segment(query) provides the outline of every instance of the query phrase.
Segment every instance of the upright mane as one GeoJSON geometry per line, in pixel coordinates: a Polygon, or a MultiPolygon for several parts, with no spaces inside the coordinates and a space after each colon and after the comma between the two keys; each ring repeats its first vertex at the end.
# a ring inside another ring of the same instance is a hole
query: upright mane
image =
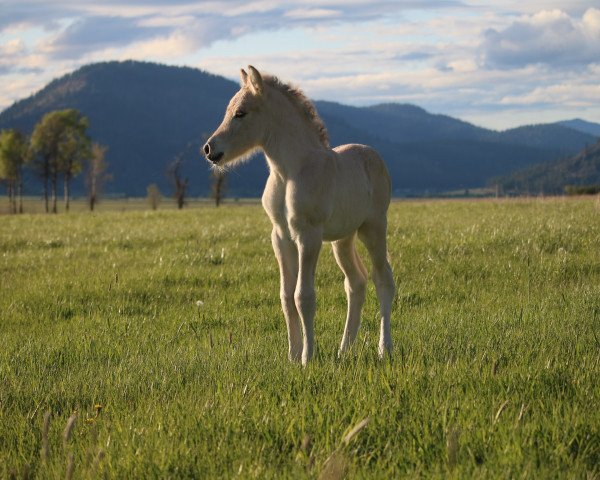
{"type": "Polygon", "coordinates": [[[314,105],[299,88],[294,87],[281,81],[277,77],[269,75],[265,75],[262,80],[268,85],[276,89],[280,92],[287,98],[302,112],[312,125],[318,134],[320,141],[326,148],[330,148],[328,132],[324,123],[318,114],[314,105]]]}

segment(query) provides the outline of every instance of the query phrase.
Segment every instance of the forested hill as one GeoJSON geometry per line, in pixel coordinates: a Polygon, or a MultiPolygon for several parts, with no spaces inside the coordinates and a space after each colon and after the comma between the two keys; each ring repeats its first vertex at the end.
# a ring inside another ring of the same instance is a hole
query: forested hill
{"type": "Polygon", "coordinates": [[[383,104],[361,108],[342,105],[331,102],[320,101],[316,102],[320,115],[343,118],[351,125],[374,135],[396,143],[427,142],[439,140],[456,140],[492,142],[542,148],[554,149],[565,152],[577,152],[588,142],[593,141],[594,134],[587,132],[585,128],[592,129],[595,124],[600,130],[600,125],[581,121],[573,121],[572,126],[557,124],[547,124],[527,125],[499,132],[483,128],[446,115],[432,114],[417,106],[405,104],[383,104]]]}
{"type": "MultiPolygon", "coordinates": [[[[88,117],[90,122],[89,133],[93,140],[109,147],[106,157],[113,180],[105,187],[108,192],[137,196],[144,195],[149,184],[156,183],[164,194],[170,192],[171,187],[165,174],[168,164],[178,155],[185,159],[183,175],[189,177],[190,195],[206,195],[210,187],[210,169],[198,151],[204,140],[220,123],[228,101],[239,87],[235,82],[195,69],[129,61],[92,64],[54,81],[33,96],[18,102],[0,114],[0,128],[18,128],[28,133],[47,111],[73,107],[88,117]]],[[[484,186],[491,177],[504,175],[531,164],[550,161],[575,153],[596,140],[594,136],[563,125],[536,125],[500,132],[484,129],[444,115],[434,115],[414,105],[388,104],[357,108],[319,100],[316,105],[328,128],[333,145],[352,142],[371,144],[383,155],[390,169],[396,194],[422,193],[484,186]]],[[[265,162],[260,158],[235,168],[228,176],[228,193],[232,196],[259,196],[267,174],[265,162]]],[[[38,191],[38,187],[30,179],[29,192],[38,191]]],[[[83,183],[73,185],[75,191],[83,192],[83,183]]]]}
{"type": "Polygon", "coordinates": [[[533,194],[541,193],[554,194],[562,194],[567,186],[600,186],[600,141],[595,144],[585,148],[578,154],[553,162],[535,165],[513,173],[498,180],[506,191],[527,192],[533,194]]]}
{"type": "Polygon", "coordinates": [[[237,90],[237,83],[195,69],[171,67],[148,63],[130,62],[110,62],[89,65],[52,82],[33,96],[17,103],[0,114],[0,128],[16,127],[28,132],[45,113],[56,109],[75,108],[88,117],[90,123],[89,134],[94,141],[108,146],[106,157],[113,180],[107,184],[106,191],[135,196],[145,195],[147,184],[156,183],[165,194],[172,187],[165,173],[170,162],[180,153],[185,153],[187,157],[184,174],[190,178],[191,193],[198,193],[208,190],[208,164],[197,152],[204,136],[213,131],[224,111],[224,104],[237,90]]]}
{"type": "Polygon", "coordinates": [[[573,120],[562,121],[558,123],[562,125],[578,130],[582,132],[590,134],[596,137],[600,137],[600,124],[594,123],[579,119],[571,119],[573,120]]]}

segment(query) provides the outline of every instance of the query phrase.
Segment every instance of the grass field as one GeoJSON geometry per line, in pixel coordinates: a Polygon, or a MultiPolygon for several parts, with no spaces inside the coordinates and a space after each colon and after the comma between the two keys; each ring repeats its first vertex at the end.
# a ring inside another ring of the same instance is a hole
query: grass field
{"type": "Polygon", "coordinates": [[[394,359],[381,362],[376,357],[378,334],[377,302],[371,284],[358,342],[346,358],[336,358],[346,309],[342,278],[328,247],[322,251],[317,277],[316,359],[305,369],[288,362],[285,327],[278,299],[278,272],[270,245],[268,220],[258,205],[199,206],[184,211],[139,211],[8,216],[0,216],[0,477],[72,478],[356,478],[600,478],[600,204],[597,199],[397,202],[390,207],[390,255],[399,290],[393,313],[394,359]],[[368,424],[357,433],[350,430],[368,417],[368,424]]]}

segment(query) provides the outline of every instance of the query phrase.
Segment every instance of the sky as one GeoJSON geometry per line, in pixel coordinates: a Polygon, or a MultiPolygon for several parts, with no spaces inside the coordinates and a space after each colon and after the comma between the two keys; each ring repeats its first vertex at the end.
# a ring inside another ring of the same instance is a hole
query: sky
{"type": "Polygon", "coordinates": [[[464,0],[371,0],[327,1],[297,0],[219,1],[163,0],[0,0],[0,111],[43,88],[51,80],[92,62],[132,59],[199,68],[237,81],[239,69],[250,64],[301,87],[312,98],[360,106],[388,102],[417,104],[431,112],[450,115],[488,128],[505,129],[521,125],[579,118],[600,123],[600,5],[598,1],[562,0],[533,1],[513,0],[478,1],[464,0]]]}

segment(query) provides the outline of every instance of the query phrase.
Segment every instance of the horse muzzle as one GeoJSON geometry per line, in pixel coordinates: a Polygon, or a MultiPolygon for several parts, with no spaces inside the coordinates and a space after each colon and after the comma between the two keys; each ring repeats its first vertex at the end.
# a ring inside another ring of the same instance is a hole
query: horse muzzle
{"type": "Polygon", "coordinates": [[[211,146],[210,142],[209,142],[204,145],[203,150],[204,153],[206,158],[213,163],[216,164],[223,158],[224,154],[223,152],[216,152],[214,151],[214,147],[211,146]]]}

